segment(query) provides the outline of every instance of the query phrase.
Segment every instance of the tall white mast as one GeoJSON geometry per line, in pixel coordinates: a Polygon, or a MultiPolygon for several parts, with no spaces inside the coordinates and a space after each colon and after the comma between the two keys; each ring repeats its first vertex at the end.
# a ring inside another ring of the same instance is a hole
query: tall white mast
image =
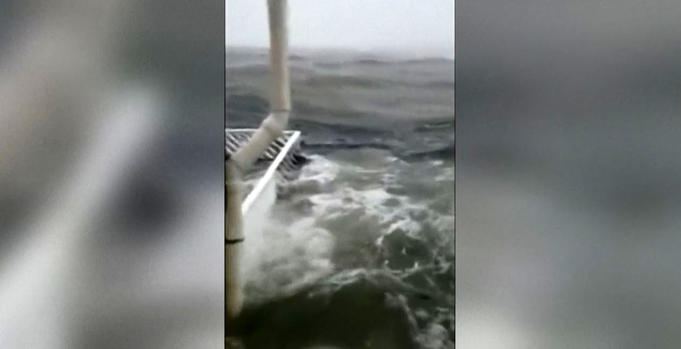
{"type": "Polygon", "coordinates": [[[287,0],[268,0],[268,10],[270,37],[270,61],[272,76],[272,86],[270,100],[271,111],[247,143],[243,146],[226,161],[226,186],[225,279],[227,330],[228,332],[232,321],[240,314],[243,303],[243,278],[241,274],[241,260],[244,238],[241,206],[242,198],[242,176],[275,139],[281,136],[287,125],[291,107],[288,62],[287,0]]]}

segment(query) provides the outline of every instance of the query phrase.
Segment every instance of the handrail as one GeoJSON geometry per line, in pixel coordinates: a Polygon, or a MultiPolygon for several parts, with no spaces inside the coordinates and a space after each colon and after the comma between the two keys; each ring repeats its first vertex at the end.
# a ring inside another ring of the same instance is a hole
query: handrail
{"type": "Polygon", "coordinates": [[[242,214],[245,214],[260,195],[269,181],[275,174],[278,168],[294,145],[295,145],[300,137],[301,131],[293,131],[291,136],[288,139],[284,147],[280,151],[274,160],[269,166],[262,178],[258,182],[245,199],[242,204],[242,214]]]}

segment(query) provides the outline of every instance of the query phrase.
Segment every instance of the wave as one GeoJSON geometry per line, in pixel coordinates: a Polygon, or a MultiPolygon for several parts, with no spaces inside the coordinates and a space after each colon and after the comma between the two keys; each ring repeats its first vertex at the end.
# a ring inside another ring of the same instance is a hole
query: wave
{"type": "MultiPolygon", "coordinates": [[[[278,200],[261,236],[248,239],[258,257],[249,261],[246,289],[248,299],[240,327],[240,336],[247,348],[276,348],[279,343],[301,348],[354,348],[367,346],[393,348],[449,348],[454,346],[454,253],[453,249],[454,203],[454,146],[451,91],[454,87],[451,61],[427,59],[400,61],[360,57],[343,62],[301,58],[292,64],[305,69],[292,72],[294,109],[289,127],[303,131],[302,149],[305,163],[296,178],[279,181],[277,189],[278,200]]],[[[254,82],[239,81],[240,77],[253,77],[246,66],[234,73],[232,85],[228,87],[227,122],[230,127],[256,127],[268,111],[266,93],[254,82]]]]}
{"type": "Polygon", "coordinates": [[[320,76],[316,76],[306,79],[303,83],[307,86],[339,86],[367,88],[383,88],[395,84],[394,81],[375,79],[366,78],[354,76],[332,75],[324,75],[320,76]]]}
{"type": "Polygon", "coordinates": [[[448,306],[440,304],[424,290],[415,288],[401,278],[386,270],[353,269],[344,271],[328,276],[323,280],[296,293],[270,300],[253,307],[247,307],[236,327],[237,333],[247,348],[274,348],[276,343],[285,343],[289,346],[303,348],[323,345],[339,348],[362,348],[369,342],[372,347],[403,349],[438,349],[454,347],[454,319],[448,306]],[[435,310],[430,314],[421,307],[430,303],[435,310]],[[410,297],[420,302],[409,301],[410,297]]]}
{"type": "Polygon", "coordinates": [[[248,347],[268,348],[271,339],[299,347],[324,344],[342,348],[354,348],[367,341],[372,341],[381,347],[400,348],[444,348],[453,346],[453,319],[451,294],[454,290],[452,241],[453,213],[438,208],[437,200],[451,200],[442,189],[442,183],[454,180],[448,166],[435,165],[428,168],[444,178],[431,184],[433,190],[441,193],[439,197],[427,193],[425,200],[414,197],[408,188],[394,190],[404,184],[409,186],[409,179],[421,175],[410,172],[416,169],[383,149],[355,149],[335,152],[332,157],[312,154],[296,180],[281,183],[274,216],[261,238],[249,239],[260,257],[249,262],[247,289],[249,299],[238,334],[248,347]],[[350,329],[354,335],[344,337],[340,334],[350,329]],[[339,319],[352,324],[337,327],[339,319]]]}
{"type": "Polygon", "coordinates": [[[299,83],[309,87],[322,87],[326,86],[330,87],[357,88],[370,88],[379,89],[405,87],[410,86],[435,89],[441,89],[454,90],[455,86],[454,80],[439,80],[420,82],[407,82],[396,79],[392,79],[373,77],[366,77],[347,75],[337,75],[319,75],[305,79],[299,83]]]}
{"type": "Polygon", "coordinates": [[[454,143],[438,148],[430,150],[406,152],[401,156],[406,160],[413,160],[436,159],[449,160],[454,161],[456,154],[455,144],[454,143]]]}

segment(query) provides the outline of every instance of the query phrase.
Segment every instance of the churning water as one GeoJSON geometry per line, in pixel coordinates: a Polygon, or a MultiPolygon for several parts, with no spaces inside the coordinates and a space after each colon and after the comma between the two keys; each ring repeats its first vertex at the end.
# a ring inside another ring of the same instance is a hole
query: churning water
{"type": "MultiPolygon", "coordinates": [[[[445,59],[416,59],[370,56],[339,52],[329,53],[310,52],[291,56],[292,93],[294,106],[290,127],[303,132],[302,151],[309,160],[295,179],[278,183],[278,198],[267,226],[252,247],[259,258],[247,261],[246,308],[236,331],[242,346],[254,348],[454,348],[454,342],[454,79],[454,61],[445,59]]],[[[227,58],[227,127],[256,127],[268,111],[267,94],[268,78],[267,51],[229,48],[227,58]]]]}

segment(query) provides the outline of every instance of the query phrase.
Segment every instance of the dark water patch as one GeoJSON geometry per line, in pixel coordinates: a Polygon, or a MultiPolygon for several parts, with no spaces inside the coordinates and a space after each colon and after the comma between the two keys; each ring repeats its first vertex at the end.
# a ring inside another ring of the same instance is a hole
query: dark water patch
{"type": "MultiPolygon", "coordinates": [[[[269,77],[270,69],[269,63],[266,62],[262,63],[248,63],[234,64],[226,68],[227,79],[234,79],[238,78],[259,76],[262,77],[269,77]]],[[[314,73],[316,72],[305,65],[299,65],[292,65],[289,67],[289,71],[292,76],[304,76],[308,74],[314,73]]]]}
{"type": "Polygon", "coordinates": [[[316,346],[328,346],[340,348],[360,348],[364,347],[392,349],[415,349],[419,347],[414,339],[416,330],[414,323],[405,307],[394,299],[399,297],[394,290],[396,281],[384,280],[373,277],[359,275],[352,280],[328,280],[320,285],[311,287],[296,294],[262,304],[247,306],[237,327],[237,333],[247,348],[288,348],[295,349],[316,346]]]}
{"type": "Polygon", "coordinates": [[[390,81],[368,78],[352,76],[336,75],[324,75],[322,76],[317,76],[311,77],[303,81],[304,84],[311,87],[317,87],[330,86],[335,87],[339,86],[344,87],[373,88],[381,88],[389,86],[391,83],[390,81]]]}
{"type": "Polygon", "coordinates": [[[437,130],[444,130],[449,131],[453,133],[455,125],[454,124],[453,116],[446,116],[442,117],[443,121],[431,122],[420,123],[414,127],[414,131],[419,132],[429,132],[437,130]]]}
{"type": "Polygon", "coordinates": [[[316,62],[315,65],[316,66],[323,68],[332,69],[336,69],[344,67],[347,64],[340,62],[316,62]]]}
{"type": "MultiPolygon", "coordinates": [[[[322,154],[329,154],[336,151],[370,149],[385,150],[389,151],[388,155],[393,155],[403,160],[412,162],[416,161],[441,159],[447,161],[454,160],[455,154],[454,134],[453,123],[449,121],[417,126],[422,137],[413,137],[414,132],[408,132],[413,126],[409,123],[403,123],[404,130],[392,130],[363,126],[332,124],[317,121],[294,119],[291,123],[291,128],[303,131],[302,147],[306,152],[322,154]]],[[[401,123],[394,123],[395,126],[401,123]]]]}
{"type": "Polygon", "coordinates": [[[269,114],[269,102],[264,98],[255,94],[228,94],[226,102],[226,121],[229,128],[254,128],[269,114]]]}
{"type": "Polygon", "coordinates": [[[429,246],[426,245],[425,242],[410,235],[403,229],[397,228],[387,235],[381,240],[380,252],[378,256],[385,266],[393,270],[402,270],[414,267],[415,262],[420,261],[422,264],[432,258],[432,253],[429,246]]]}
{"type": "Polygon", "coordinates": [[[448,160],[455,161],[455,144],[450,144],[443,147],[435,149],[422,151],[408,151],[400,155],[401,158],[407,161],[418,161],[430,159],[435,159],[448,160]]]}
{"type": "Polygon", "coordinates": [[[384,65],[391,64],[410,65],[414,65],[418,64],[431,66],[444,64],[450,67],[454,65],[454,60],[449,58],[433,57],[427,57],[410,59],[390,58],[371,58],[359,59],[348,62],[349,63],[361,64],[366,65],[384,65]]]}
{"type": "Polygon", "coordinates": [[[388,145],[383,143],[377,142],[354,142],[338,141],[336,142],[318,143],[304,142],[303,145],[305,148],[316,153],[327,153],[333,151],[351,149],[365,149],[369,148],[376,149],[381,149],[388,150],[392,148],[388,145]]]}
{"type": "Polygon", "coordinates": [[[393,77],[383,76],[377,76],[373,77],[335,74],[333,75],[322,75],[312,76],[295,83],[309,87],[317,87],[340,88],[345,89],[350,88],[373,89],[400,88],[409,88],[407,87],[418,88],[442,89],[454,91],[455,85],[454,80],[430,81],[425,81],[421,82],[415,81],[405,81],[399,78],[399,74],[393,77]]]}
{"type": "Polygon", "coordinates": [[[344,124],[330,123],[322,120],[297,119],[293,118],[290,123],[291,128],[303,131],[303,143],[311,149],[327,149],[331,147],[335,144],[342,148],[345,144],[352,148],[356,148],[354,144],[362,145],[361,144],[374,146],[378,148],[384,147],[391,142],[393,132],[389,130],[349,124],[344,124]]]}
{"type": "Polygon", "coordinates": [[[293,103],[295,109],[294,114],[301,117],[320,119],[325,119],[329,122],[343,123],[347,124],[352,123],[357,124],[358,119],[371,117],[372,114],[356,109],[347,103],[332,107],[323,103],[323,101],[307,101],[298,99],[297,100],[295,94],[293,103]]]}

